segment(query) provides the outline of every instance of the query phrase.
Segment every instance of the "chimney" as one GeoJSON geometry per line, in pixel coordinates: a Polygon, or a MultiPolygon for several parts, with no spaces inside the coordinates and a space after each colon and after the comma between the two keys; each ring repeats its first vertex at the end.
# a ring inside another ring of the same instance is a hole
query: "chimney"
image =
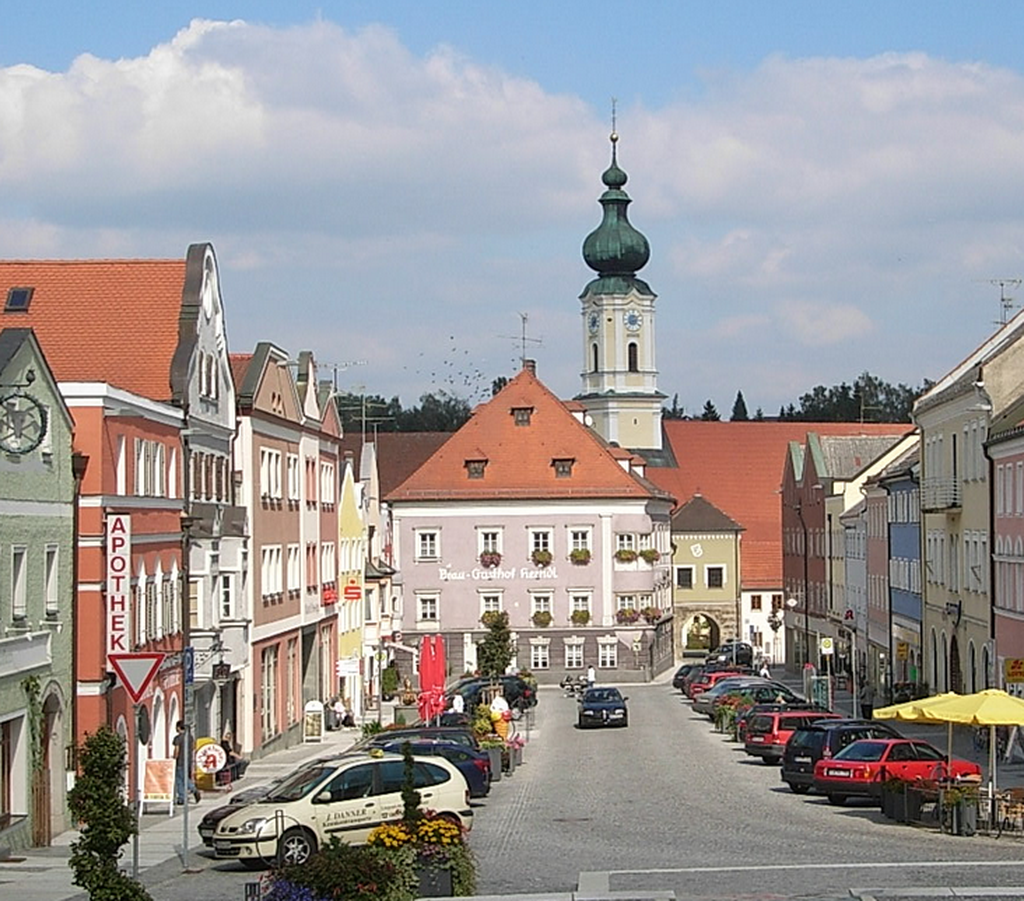
{"type": "Polygon", "coordinates": [[[531,374],[536,375],[536,361],[531,359],[523,359],[523,369],[530,372],[531,374]]]}

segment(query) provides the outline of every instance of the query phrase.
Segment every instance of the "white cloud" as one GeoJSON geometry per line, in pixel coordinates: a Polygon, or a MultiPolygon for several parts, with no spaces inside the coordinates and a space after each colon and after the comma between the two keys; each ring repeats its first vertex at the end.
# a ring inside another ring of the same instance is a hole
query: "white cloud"
{"type": "MultiPolygon", "coordinates": [[[[262,338],[315,348],[325,359],[369,357],[361,381],[412,399],[431,385],[416,382],[409,361],[433,356],[424,370],[439,371],[452,330],[490,376],[508,372],[515,354],[505,340],[521,310],[548,333],[537,355],[544,378],[563,395],[579,390],[578,294],[590,276],[578,254],[583,237],[599,222],[600,173],[608,163],[605,112],[442,46],[419,57],[383,26],[350,32],[324,21],[286,28],[197,20],[141,58],[106,60],[84,54],[61,74],[22,65],[0,69],[0,236],[7,256],[182,255],[188,241],[213,239],[221,258],[232,343],[241,350],[262,338]]],[[[1024,271],[1024,77],[979,63],[957,64],[914,53],[855,59],[769,57],[752,73],[707,72],[702,96],[658,109],[621,107],[619,161],[630,175],[631,220],[652,239],[652,261],[643,273],[659,296],[660,387],[690,406],[743,389],[752,410],[795,399],[793,384],[847,382],[867,367],[893,383],[940,374],[987,334],[999,294],[986,280],[1024,271]]]]}

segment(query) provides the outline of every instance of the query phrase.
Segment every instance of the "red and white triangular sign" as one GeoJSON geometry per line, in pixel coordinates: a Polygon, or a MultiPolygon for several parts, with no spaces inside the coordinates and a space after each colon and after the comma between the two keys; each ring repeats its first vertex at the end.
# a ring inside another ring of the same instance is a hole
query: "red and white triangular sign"
{"type": "Polygon", "coordinates": [[[142,652],[138,653],[109,654],[108,660],[134,703],[138,703],[158,671],[166,655],[158,652],[142,652]]]}

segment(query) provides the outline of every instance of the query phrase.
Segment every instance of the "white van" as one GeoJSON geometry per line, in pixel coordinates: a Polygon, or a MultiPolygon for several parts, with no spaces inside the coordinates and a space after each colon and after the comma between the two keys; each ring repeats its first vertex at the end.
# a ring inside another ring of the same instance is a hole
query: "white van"
{"type": "MultiPolygon", "coordinates": [[[[405,810],[401,793],[404,779],[403,756],[376,751],[358,752],[327,760],[317,760],[299,769],[261,802],[240,809],[219,822],[212,838],[216,858],[235,859],[254,869],[275,862],[286,864],[304,864],[320,846],[334,837],[351,844],[364,844],[375,825],[400,820],[405,810]]],[[[473,819],[467,783],[455,765],[440,757],[414,757],[414,786],[420,794],[422,809],[429,809],[469,830],[473,819]]]]}

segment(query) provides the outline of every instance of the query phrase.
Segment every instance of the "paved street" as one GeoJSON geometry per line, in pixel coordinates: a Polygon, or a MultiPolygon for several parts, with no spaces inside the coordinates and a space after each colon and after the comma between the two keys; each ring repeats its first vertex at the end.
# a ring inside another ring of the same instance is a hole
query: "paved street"
{"type": "MultiPolygon", "coordinates": [[[[792,795],[778,780],[778,770],[747,759],[740,748],[712,731],[706,718],[693,715],[679,693],[665,685],[626,687],[632,721],[628,730],[575,730],[575,704],[555,688],[543,688],[523,767],[494,786],[490,797],[479,804],[471,842],[480,863],[480,894],[569,893],[579,886],[581,898],[610,891],[672,890],[680,901],[720,899],[765,899],[914,898],[934,889],[992,887],[971,897],[1020,896],[1022,838],[957,838],[885,821],[877,809],[865,806],[831,807],[821,797],[792,795]]],[[[235,863],[193,855],[197,873],[183,875],[174,859],[145,873],[155,901],[242,901],[244,884],[255,877],[235,863]]],[[[941,745],[945,732],[939,727],[930,738],[941,745]]]]}

